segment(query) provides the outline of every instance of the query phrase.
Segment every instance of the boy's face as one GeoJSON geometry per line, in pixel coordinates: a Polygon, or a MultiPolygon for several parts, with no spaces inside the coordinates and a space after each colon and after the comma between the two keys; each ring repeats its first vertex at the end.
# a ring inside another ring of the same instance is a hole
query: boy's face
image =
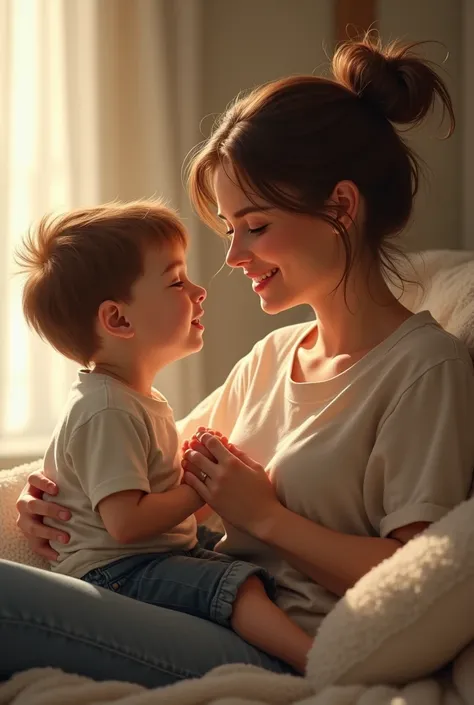
{"type": "Polygon", "coordinates": [[[165,243],[161,248],[148,248],[144,261],[144,274],[132,287],[132,302],[126,306],[126,315],[133,329],[133,340],[138,353],[143,353],[145,358],[153,358],[161,366],[200,350],[203,344],[203,327],[199,320],[203,313],[202,303],[206,296],[206,290],[192,283],[187,276],[184,248],[178,243],[165,243]]]}

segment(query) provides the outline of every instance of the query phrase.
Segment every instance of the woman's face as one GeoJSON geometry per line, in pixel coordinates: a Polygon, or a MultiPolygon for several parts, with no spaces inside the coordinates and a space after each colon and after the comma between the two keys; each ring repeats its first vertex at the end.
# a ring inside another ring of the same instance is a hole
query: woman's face
{"type": "Polygon", "coordinates": [[[341,278],[345,263],[344,250],[339,237],[332,226],[317,217],[287,212],[274,207],[257,196],[250,201],[238,185],[231,169],[218,167],[214,177],[214,187],[219,215],[226,224],[230,245],[226,260],[228,265],[235,268],[241,267],[245,275],[251,280],[253,290],[259,295],[262,309],[268,313],[275,314],[301,304],[308,304],[317,309],[318,303],[335,289],[341,278]]]}

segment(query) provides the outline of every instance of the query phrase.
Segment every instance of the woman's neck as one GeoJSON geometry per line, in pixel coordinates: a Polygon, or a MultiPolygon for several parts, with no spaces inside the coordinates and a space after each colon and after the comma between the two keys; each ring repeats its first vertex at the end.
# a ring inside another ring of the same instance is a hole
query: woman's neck
{"type": "Polygon", "coordinates": [[[378,272],[373,274],[370,279],[355,275],[351,277],[345,291],[343,283],[331,294],[321,301],[315,302],[313,306],[318,322],[317,331],[305,341],[304,347],[308,349],[314,348],[317,355],[328,359],[343,355],[356,355],[361,352],[366,352],[382,342],[413,314],[399,302],[389,289],[382,275],[378,272]]]}

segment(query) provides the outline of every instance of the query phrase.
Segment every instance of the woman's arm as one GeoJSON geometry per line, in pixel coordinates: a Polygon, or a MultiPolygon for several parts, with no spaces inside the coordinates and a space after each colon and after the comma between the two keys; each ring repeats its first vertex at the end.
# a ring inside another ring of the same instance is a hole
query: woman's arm
{"type": "Polygon", "coordinates": [[[279,551],[292,566],[338,596],[343,596],[347,590],[374,567],[391,556],[405,543],[426,528],[429,524],[421,522],[404,527],[393,533],[391,538],[367,537],[343,534],[321,526],[293,512],[278,504],[271,515],[254,528],[254,536],[279,551]]]}
{"type": "Polygon", "coordinates": [[[184,463],[185,479],[215,511],[232,524],[279,551],[292,566],[340,597],[364,575],[385,559],[391,556],[412,537],[426,528],[427,521],[405,526],[393,532],[389,538],[367,537],[343,534],[321,526],[287,509],[279,502],[274,489],[263,467],[230,443],[226,448],[217,438],[204,433],[199,440],[217,460],[213,463],[193,448],[187,451],[184,463]],[[208,476],[204,484],[199,477],[203,470],[208,476]]]}

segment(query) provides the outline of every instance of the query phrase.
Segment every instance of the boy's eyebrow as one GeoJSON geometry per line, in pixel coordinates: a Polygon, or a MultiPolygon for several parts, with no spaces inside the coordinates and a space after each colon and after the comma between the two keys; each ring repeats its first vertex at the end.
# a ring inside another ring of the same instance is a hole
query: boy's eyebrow
{"type": "Polygon", "coordinates": [[[183,260],[175,260],[171,262],[167,265],[167,266],[162,273],[162,276],[174,269],[181,267],[185,264],[183,260]]]}
{"type": "MultiPolygon", "coordinates": [[[[233,218],[236,219],[240,218],[250,213],[264,212],[272,209],[272,206],[258,206],[250,205],[252,206],[247,206],[239,210],[234,213],[233,218]]],[[[225,216],[220,213],[216,213],[218,217],[224,220],[226,220],[225,216]]]]}

